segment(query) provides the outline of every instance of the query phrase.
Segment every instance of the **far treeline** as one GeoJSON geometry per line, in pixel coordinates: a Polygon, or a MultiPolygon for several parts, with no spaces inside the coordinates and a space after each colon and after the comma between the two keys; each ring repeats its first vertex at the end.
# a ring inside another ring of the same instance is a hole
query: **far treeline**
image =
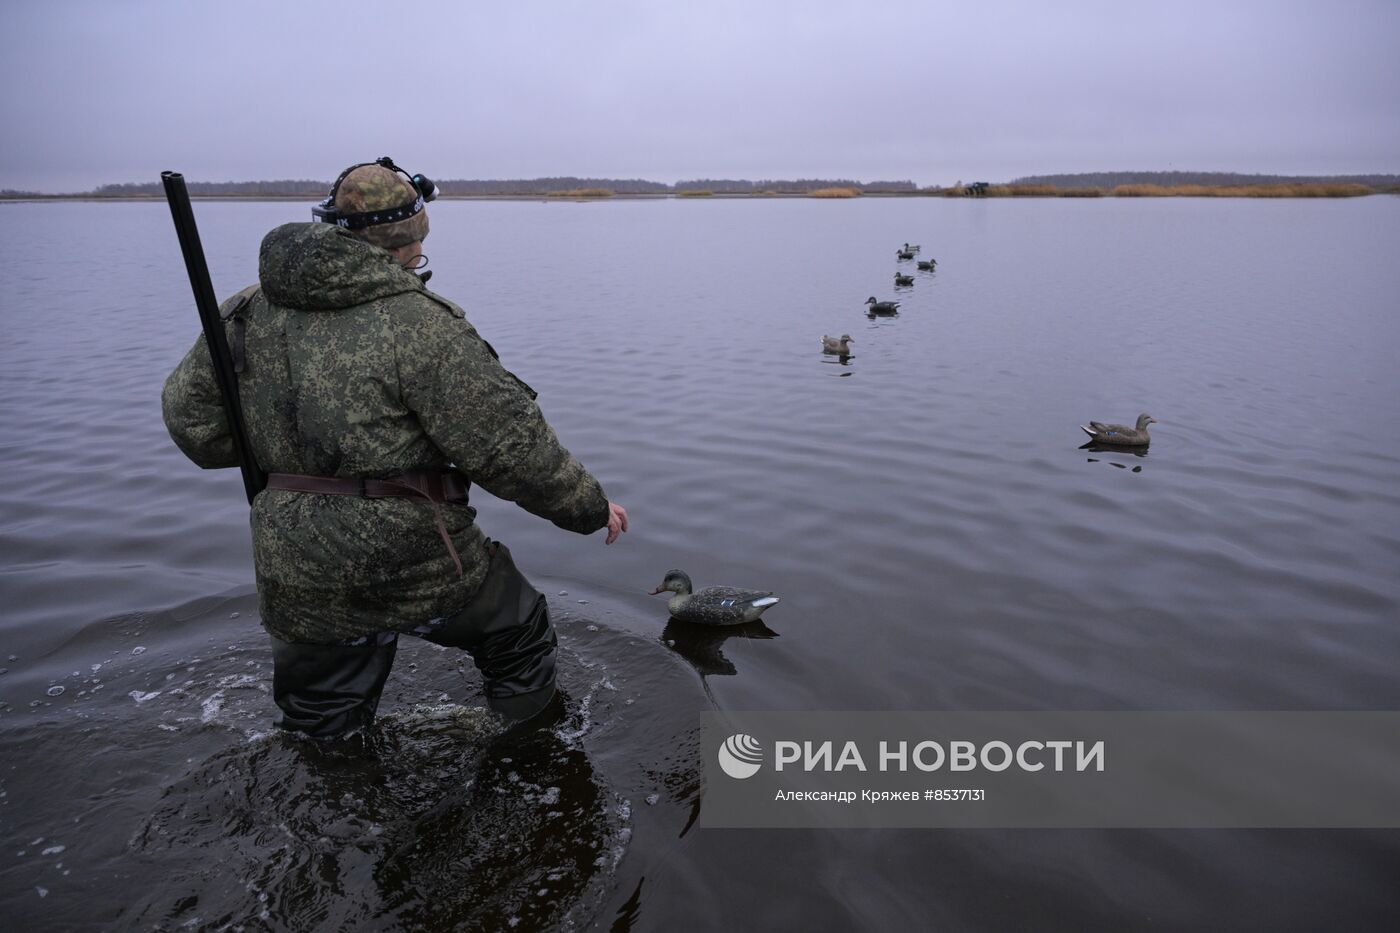
{"type": "MultiPolygon", "coordinates": [[[[809,179],[749,181],[745,180],[700,180],[679,182],[674,185],[638,179],[583,178],[567,176],[529,179],[481,180],[448,179],[436,181],[441,197],[505,196],[509,197],[560,196],[654,195],[659,196],[692,193],[715,194],[804,194],[823,189],[849,189],[857,193],[918,193],[921,189],[912,181],[880,181],[864,183],[851,180],[809,179]]],[[[190,195],[198,197],[304,198],[320,199],[326,197],[331,181],[303,180],[274,180],[241,182],[210,182],[186,181],[190,195]]],[[[6,189],[0,192],[3,197],[120,198],[165,197],[160,181],[140,183],[105,184],[91,191],[60,195],[47,195],[6,189]]]]}
{"type": "MultiPolygon", "coordinates": [[[[1288,176],[1208,172],[1109,172],[1027,176],[1005,183],[973,182],[921,187],[909,180],[860,182],[848,179],[745,180],[725,179],[697,179],[668,184],[638,179],[560,177],[494,180],[439,180],[437,184],[442,197],[524,197],[603,198],[615,196],[640,196],[698,198],[713,196],[802,196],[824,198],[850,198],[868,195],[959,197],[1108,197],[1175,196],[1341,197],[1400,192],[1400,175],[1288,176]]],[[[312,180],[275,180],[239,182],[187,182],[190,195],[203,198],[298,199],[318,200],[326,196],[332,182],[312,180]]],[[[139,183],[107,184],[87,192],[53,195],[5,189],[0,191],[0,199],[159,199],[165,195],[159,181],[139,183]]]]}

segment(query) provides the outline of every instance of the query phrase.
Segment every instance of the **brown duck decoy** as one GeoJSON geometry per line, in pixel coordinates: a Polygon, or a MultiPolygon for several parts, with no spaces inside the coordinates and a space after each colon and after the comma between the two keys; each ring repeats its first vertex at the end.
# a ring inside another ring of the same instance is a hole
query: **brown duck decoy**
{"type": "Polygon", "coordinates": [[[848,334],[843,334],[839,338],[826,335],[822,336],[823,352],[844,355],[850,355],[850,349],[849,345],[854,339],[848,334]]]}
{"type": "Polygon", "coordinates": [[[1081,429],[1092,438],[1095,443],[1112,446],[1127,447],[1147,447],[1151,442],[1146,426],[1151,423],[1158,423],[1156,419],[1144,413],[1139,415],[1134,428],[1119,424],[1106,424],[1091,420],[1088,425],[1080,425],[1081,429]]]}
{"type": "Polygon", "coordinates": [[[691,579],[682,571],[673,569],[667,573],[662,583],[649,593],[655,595],[668,591],[674,594],[667,602],[671,617],[680,621],[706,625],[734,625],[756,621],[765,610],[780,601],[770,592],[746,590],[720,586],[708,587],[693,593],[691,579]]]}

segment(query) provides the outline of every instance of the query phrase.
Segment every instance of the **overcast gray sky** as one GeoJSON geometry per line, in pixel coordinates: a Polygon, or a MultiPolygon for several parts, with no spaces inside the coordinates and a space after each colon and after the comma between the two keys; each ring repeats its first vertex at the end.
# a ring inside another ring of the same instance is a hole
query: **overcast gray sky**
{"type": "Polygon", "coordinates": [[[155,180],[162,168],[178,169],[195,181],[333,177],[347,164],[389,154],[407,168],[437,177],[495,178],[570,175],[674,180],[701,177],[906,179],[928,184],[1053,172],[1177,169],[1303,174],[1400,172],[1400,1],[1244,2],[1058,0],[1051,2],[588,2],[232,2],[215,3],[118,0],[0,0],[0,187],[71,192],[107,182],[155,180]]]}

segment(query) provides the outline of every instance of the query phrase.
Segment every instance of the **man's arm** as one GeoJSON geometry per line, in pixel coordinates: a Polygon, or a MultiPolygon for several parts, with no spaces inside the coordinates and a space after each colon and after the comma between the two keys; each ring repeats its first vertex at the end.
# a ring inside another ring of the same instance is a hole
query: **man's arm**
{"type": "Polygon", "coordinates": [[[492,494],[511,501],[567,530],[586,534],[617,521],[598,481],[562,446],[525,385],[502,367],[488,346],[466,322],[435,308],[425,327],[409,345],[399,347],[399,369],[406,403],[416,414],[426,433],[469,478],[492,494]]]}
{"type": "Polygon", "coordinates": [[[168,432],[182,452],[200,467],[208,469],[240,466],[235,452],[228,420],[216,382],[211,358],[205,339],[201,336],[167,379],[162,392],[162,413],[168,432]]]}

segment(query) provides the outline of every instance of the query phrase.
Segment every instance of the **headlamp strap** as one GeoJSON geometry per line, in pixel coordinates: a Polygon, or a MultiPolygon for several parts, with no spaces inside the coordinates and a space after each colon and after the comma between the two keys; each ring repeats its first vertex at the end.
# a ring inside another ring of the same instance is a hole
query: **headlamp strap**
{"type": "Polygon", "coordinates": [[[335,216],[324,218],[337,226],[345,229],[356,230],[376,225],[392,223],[410,218],[421,212],[425,206],[424,199],[420,196],[411,203],[384,210],[347,214],[336,211],[335,216]]]}
{"type": "Polygon", "coordinates": [[[424,209],[426,201],[433,200],[437,194],[437,188],[423,176],[412,176],[386,156],[369,163],[362,163],[349,167],[336,179],[327,198],[312,208],[313,217],[319,221],[331,223],[344,229],[357,230],[376,225],[392,223],[413,217],[424,209]],[[368,165],[377,165],[405,176],[417,195],[415,201],[391,209],[347,214],[338,210],[334,203],[340,187],[348,175],[356,169],[368,165]]]}

